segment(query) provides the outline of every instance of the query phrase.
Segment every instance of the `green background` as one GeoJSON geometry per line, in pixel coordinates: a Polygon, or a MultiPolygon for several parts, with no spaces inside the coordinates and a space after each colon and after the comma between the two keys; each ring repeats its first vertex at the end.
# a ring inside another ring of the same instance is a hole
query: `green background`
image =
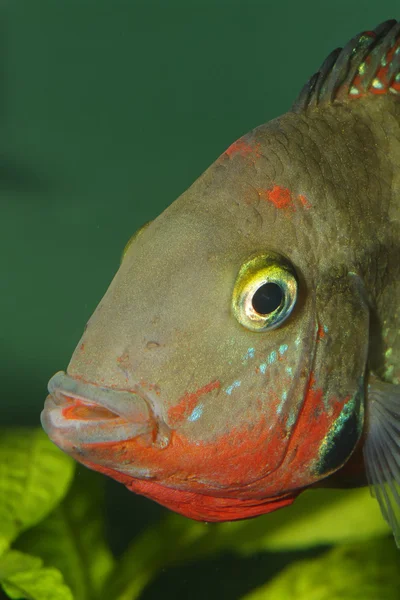
{"type": "MultiPolygon", "coordinates": [[[[298,91],[331,50],[346,43],[351,36],[390,18],[400,18],[399,0],[363,1],[284,0],[280,2],[225,0],[206,1],[182,0],[136,1],[108,0],[17,0],[2,2],[0,26],[0,262],[0,327],[1,424],[38,424],[48,379],[56,371],[65,368],[84,326],[117,269],[121,252],[130,235],[143,223],[154,218],[195,180],[226,147],[248,130],[288,110],[298,91]]],[[[133,533],[164,510],[110,482],[109,498],[113,545],[118,552],[133,533]],[[124,518],[115,518],[115,506],[124,518]]],[[[239,581],[254,578],[259,570],[265,581],[265,564],[253,558],[250,565],[235,563],[235,590],[239,581]]],[[[165,574],[165,587],[172,576],[176,597],[185,598],[194,581],[190,571],[183,575],[165,574]]],[[[215,568],[212,586],[227,585],[226,566],[215,568]]],[[[205,573],[209,567],[196,565],[196,573],[205,573]]],[[[145,598],[159,597],[149,591],[145,598]]]]}

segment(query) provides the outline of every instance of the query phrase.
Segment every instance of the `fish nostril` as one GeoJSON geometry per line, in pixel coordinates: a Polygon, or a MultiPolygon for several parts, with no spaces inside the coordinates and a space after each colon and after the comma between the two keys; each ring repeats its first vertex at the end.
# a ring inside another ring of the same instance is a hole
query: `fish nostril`
{"type": "Polygon", "coordinates": [[[160,347],[160,343],[159,343],[155,341],[148,341],[146,345],[146,349],[149,350],[155,349],[160,347]]]}

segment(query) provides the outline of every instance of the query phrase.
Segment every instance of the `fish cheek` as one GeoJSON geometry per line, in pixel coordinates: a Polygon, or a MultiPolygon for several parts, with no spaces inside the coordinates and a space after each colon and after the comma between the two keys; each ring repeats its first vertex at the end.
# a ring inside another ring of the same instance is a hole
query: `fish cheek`
{"type": "Polygon", "coordinates": [[[317,357],[314,377],[323,391],[324,409],[330,420],[330,425],[319,445],[319,451],[314,464],[314,475],[323,478],[336,471],[345,464],[353,452],[361,436],[364,422],[364,381],[368,348],[369,312],[361,280],[351,272],[339,278],[330,288],[318,290],[317,310],[319,327],[317,343],[317,357]]]}

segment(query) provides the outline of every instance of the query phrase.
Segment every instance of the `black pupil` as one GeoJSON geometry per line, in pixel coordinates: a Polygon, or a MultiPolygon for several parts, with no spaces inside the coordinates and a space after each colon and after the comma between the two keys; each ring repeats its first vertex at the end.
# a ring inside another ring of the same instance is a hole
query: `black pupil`
{"type": "Polygon", "coordinates": [[[252,300],[252,304],[255,311],[263,316],[271,313],[277,309],[281,305],[283,298],[283,292],[281,287],[275,283],[265,283],[254,293],[252,300]]]}

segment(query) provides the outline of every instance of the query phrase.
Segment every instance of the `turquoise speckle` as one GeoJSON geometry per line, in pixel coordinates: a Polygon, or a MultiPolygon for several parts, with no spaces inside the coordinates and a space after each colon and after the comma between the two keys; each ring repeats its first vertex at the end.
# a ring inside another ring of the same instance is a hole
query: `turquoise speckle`
{"type": "Polygon", "coordinates": [[[235,388],[240,387],[242,381],[238,380],[234,382],[233,383],[233,384],[229,386],[229,387],[225,389],[225,392],[229,395],[231,395],[232,392],[235,388]]]}
{"type": "Polygon", "coordinates": [[[248,359],[253,358],[254,358],[255,351],[254,347],[250,347],[242,358],[243,364],[247,362],[248,359]]]}
{"type": "Polygon", "coordinates": [[[287,392],[286,390],[282,393],[281,397],[281,401],[277,409],[277,413],[280,414],[283,408],[284,404],[287,399],[287,392]]]}
{"type": "Polygon", "coordinates": [[[329,329],[328,326],[324,325],[323,327],[323,331],[326,333],[328,333],[329,329]]]}
{"type": "Polygon", "coordinates": [[[276,351],[272,351],[267,358],[265,362],[259,365],[259,369],[263,375],[266,371],[267,366],[271,365],[272,364],[276,361],[278,357],[278,353],[276,351]]]}
{"type": "Polygon", "coordinates": [[[290,376],[291,375],[293,374],[292,367],[289,366],[285,368],[286,374],[287,372],[290,376]]]}
{"type": "Polygon", "coordinates": [[[191,414],[188,418],[189,421],[193,422],[199,419],[201,416],[203,412],[203,406],[202,404],[198,404],[194,409],[191,414]]]}
{"type": "Polygon", "coordinates": [[[286,344],[284,344],[279,347],[279,354],[282,355],[288,350],[288,345],[286,344]]]}
{"type": "Polygon", "coordinates": [[[291,427],[294,425],[295,421],[296,415],[295,411],[291,410],[293,411],[290,411],[286,424],[287,427],[291,427]]]}

